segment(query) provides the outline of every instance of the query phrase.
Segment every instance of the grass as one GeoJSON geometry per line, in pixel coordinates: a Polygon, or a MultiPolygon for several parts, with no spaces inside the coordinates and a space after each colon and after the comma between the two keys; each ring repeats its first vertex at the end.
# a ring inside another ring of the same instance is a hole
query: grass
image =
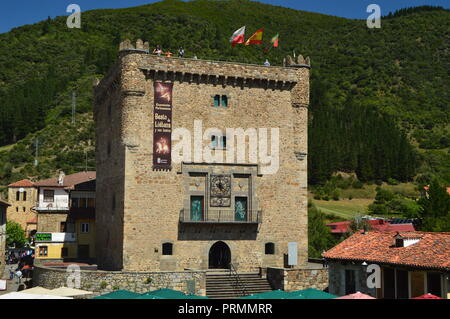
{"type": "MultiPolygon", "coordinates": [[[[351,188],[349,189],[341,190],[341,198],[347,199],[350,195],[355,199],[374,199],[376,195],[376,189],[379,185],[374,184],[372,185],[364,185],[364,187],[360,189],[355,189],[351,188]]],[[[394,193],[399,194],[406,197],[418,197],[419,193],[416,189],[415,185],[411,183],[402,183],[398,185],[389,185],[385,183],[380,186],[384,189],[386,189],[394,193]]]]}
{"type": "Polygon", "coordinates": [[[343,218],[347,220],[352,219],[357,215],[364,215],[367,213],[367,209],[368,205],[372,203],[374,199],[357,199],[349,200],[345,199],[345,200],[336,201],[330,200],[331,201],[317,200],[312,200],[316,207],[326,214],[331,214],[343,218]]]}

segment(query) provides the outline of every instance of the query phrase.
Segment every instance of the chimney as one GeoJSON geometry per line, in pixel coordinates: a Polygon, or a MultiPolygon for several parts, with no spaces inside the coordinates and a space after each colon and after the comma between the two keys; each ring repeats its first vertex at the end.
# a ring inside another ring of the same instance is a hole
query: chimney
{"type": "Polygon", "coordinates": [[[65,175],[63,171],[62,171],[59,173],[58,182],[59,185],[63,185],[64,183],[64,179],[65,175]]]}

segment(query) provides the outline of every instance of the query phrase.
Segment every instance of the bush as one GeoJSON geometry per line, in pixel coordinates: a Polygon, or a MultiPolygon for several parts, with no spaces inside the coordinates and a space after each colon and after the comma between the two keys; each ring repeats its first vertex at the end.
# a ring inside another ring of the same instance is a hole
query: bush
{"type": "Polygon", "coordinates": [[[391,178],[388,178],[387,181],[388,184],[391,185],[398,185],[401,183],[395,179],[391,178]]]}
{"type": "Polygon", "coordinates": [[[338,201],[340,198],[340,191],[337,189],[335,189],[332,194],[332,196],[333,200],[338,201]]]}
{"type": "Polygon", "coordinates": [[[353,182],[352,187],[356,189],[362,189],[364,185],[363,183],[357,180],[353,182]]]}

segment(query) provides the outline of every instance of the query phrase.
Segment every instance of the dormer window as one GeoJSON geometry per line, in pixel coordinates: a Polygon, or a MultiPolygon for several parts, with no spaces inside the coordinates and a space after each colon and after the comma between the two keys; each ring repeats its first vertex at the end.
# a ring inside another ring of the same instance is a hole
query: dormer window
{"type": "Polygon", "coordinates": [[[396,238],[395,241],[395,247],[404,247],[404,239],[402,238],[396,238]]]}

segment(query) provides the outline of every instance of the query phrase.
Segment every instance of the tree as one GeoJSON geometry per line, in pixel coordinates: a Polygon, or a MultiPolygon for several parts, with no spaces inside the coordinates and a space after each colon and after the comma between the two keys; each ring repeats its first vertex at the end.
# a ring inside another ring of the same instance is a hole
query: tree
{"type": "Polygon", "coordinates": [[[25,232],[22,228],[17,222],[9,221],[8,220],[6,227],[7,245],[9,246],[13,246],[13,244],[16,248],[20,248],[23,247],[26,241],[25,232]]]}
{"type": "Polygon", "coordinates": [[[450,196],[447,192],[446,188],[441,186],[437,180],[434,180],[431,184],[427,192],[427,195],[419,199],[419,204],[421,207],[420,217],[423,219],[420,228],[423,231],[446,232],[450,231],[450,196]]]}
{"type": "Polygon", "coordinates": [[[329,228],[325,224],[325,215],[312,204],[308,209],[308,253],[309,257],[314,258],[320,258],[322,253],[327,250],[334,246],[335,241],[331,233],[329,228]]]}

